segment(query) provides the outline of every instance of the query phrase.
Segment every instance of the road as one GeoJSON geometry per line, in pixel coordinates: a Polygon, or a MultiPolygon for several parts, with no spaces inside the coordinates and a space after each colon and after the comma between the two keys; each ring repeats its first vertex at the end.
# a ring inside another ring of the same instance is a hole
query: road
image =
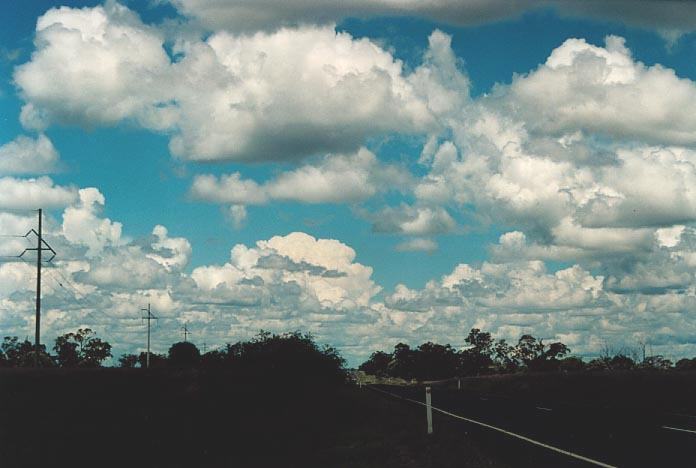
{"type": "MultiPolygon", "coordinates": [[[[603,408],[584,405],[558,404],[500,398],[432,387],[432,407],[490,425],[614,467],[696,467],[696,416],[679,414],[645,412],[633,409],[603,408]]],[[[514,467],[581,467],[599,466],[564,455],[503,433],[462,420],[458,425],[447,424],[450,430],[460,430],[463,437],[469,437],[484,449],[514,467]]],[[[372,386],[374,390],[386,391],[402,397],[425,402],[425,393],[423,387],[372,386]]],[[[435,411],[434,430],[437,431],[438,420],[451,417],[435,411]]],[[[416,405],[404,400],[403,404],[416,405]]],[[[425,407],[423,418],[425,431],[425,407]]]]}

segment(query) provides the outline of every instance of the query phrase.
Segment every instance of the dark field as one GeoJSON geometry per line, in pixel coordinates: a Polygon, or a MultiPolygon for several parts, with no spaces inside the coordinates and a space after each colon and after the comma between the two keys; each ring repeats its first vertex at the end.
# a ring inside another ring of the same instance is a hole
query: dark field
{"type": "Polygon", "coordinates": [[[298,382],[241,383],[229,374],[164,370],[147,372],[139,369],[54,370],[10,369],[0,371],[0,467],[106,466],[131,467],[238,467],[269,466],[298,467],[314,466],[331,467],[509,467],[496,461],[495,446],[482,453],[464,434],[459,423],[435,414],[436,435],[425,435],[425,412],[423,408],[406,404],[365,389],[298,382]]]}
{"type": "MultiPolygon", "coordinates": [[[[234,375],[223,372],[123,369],[67,370],[0,369],[0,467],[106,466],[129,467],[255,467],[259,466],[318,467],[580,467],[593,465],[436,412],[434,413],[435,435],[426,436],[424,407],[379,393],[376,388],[423,401],[423,386],[358,388],[303,381],[240,382],[234,375]]],[[[696,467],[696,433],[668,430],[663,425],[696,431],[696,373],[630,373],[620,374],[551,374],[485,377],[462,379],[462,390],[456,389],[456,382],[433,384],[433,405],[614,466],[627,467],[696,467]]]]}
{"type": "MultiPolygon", "coordinates": [[[[625,467],[695,467],[696,461],[696,374],[684,372],[649,372],[633,371],[622,373],[586,373],[564,374],[558,373],[479,377],[462,379],[462,389],[458,391],[456,381],[432,385],[433,406],[498,427],[612,466],[625,467]]],[[[556,467],[592,465],[475,425],[462,421],[469,439],[482,450],[495,453],[500,460],[516,467],[556,467]]],[[[419,401],[424,399],[424,389],[412,387],[379,387],[385,390],[419,401]]]]}

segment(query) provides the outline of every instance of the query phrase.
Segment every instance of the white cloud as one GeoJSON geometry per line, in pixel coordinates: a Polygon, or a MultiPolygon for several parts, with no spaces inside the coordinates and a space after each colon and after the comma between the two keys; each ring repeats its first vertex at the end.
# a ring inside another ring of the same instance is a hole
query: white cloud
{"type": "Polygon", "coordinates": [[[58,153],[52,143],[45,135],[41,134],[35,139],[25,136],[20,135],[12,141],[0,146],[0,174],[40,174],[52,172],[55,168],[59,158],[58,153]]]}
{"type": "Polygon", "coordinates": [[[345,0],[338,2],[330,0],[287,0],[281,3],[268,0],[170,0],[182,14],[189,16],[211,29],[223,29],[253,31],[260,29],[271,29],[283,26],[302,24],[332,23],[348,17],[417,16],[455,25],[468,25],[499,21],[515,17],[527,11],[532,11],[542,8],[553,8],[559,15],[613,21],[657,31],[669,40],[674,41],[682,34],[696,29],[696,7],[690,2],[679,1],[645,0],[640,1],[630,0],[586,0],[578,1],[556,0],[519,0],[512,2],[505,0],[345,0]]]}
{"type": "Polygon", "coordinates": [[[545,64],[529,74],[515,78],[508,91],[511,104],[522,113],[528,127],[533,130],[560,135],[579,130],[583,130],[623,139],[637,139],[653,143],[689,145],[696,143],[695,118],[687,109],[696,102],[696,85],[690,80],[678,77],[674,71],[660,65],[648,66],[633,60],[623,38],[608,35],[605,48],[590,45],[584,39],[569,39],[551,53],[545,64]]]}
{"type": "Polygon", "coordinates": [[[22,121],[25,127],[40,129],[53,122],[74,123],[92,127],[99,124],[113,124],[123,119],[133,118],[150,127],[166,127],[168,108],[156,107],[172,98],[164,93],[168,87],[161,81],[171,63],[162,45],[162,39],[157,31],[144,25],[133,12],[113,1],[103,6],[78,9],[63,7],[51,9],[38,19],[36,28],[35,49],[30,62],[15,68],[14,79],[27,103],[22,111],[22,121]]]}
{"type": "Polygon", "coordinates": [[[396,233],[419,236],[445,233],[453,231],[456,227],[456,222],[444,208],[438,207],[434,208],[423,206],[412,206],[403,204],[398,207],[389,207],[385,208],[379,212],[368,216],[373,222],[373,228],[374,232],[396,233]]]}
{"type": "Polygon", "coordinates": [[[357,153],[348,155],[327,155],[316,163],[304,165],[296,169],[281,173],[276,177],[261,184],[249,179],[242,179],[239,173],[224,175],[218,178],[211,175],[200,175],[195,178],[191,188],[191,195],[196,199],[220,203],[230,203],[236,205],[253,205],[264,204],[272,200],[294,201],[306,203],[351,203],[363,201],[382,191],[393,189],[402,190],[411,183],[411,177],[405,170],[397,166],[380,163],[374,154],[362,147],[357,153]]]}
{"type": "Polygon", "coordinates": [[[396,245],[395,249],[398,251],[407,252],[422,251],[426,252],[431,253],[437,250],[438,246],[436,242],[430,239],[418,238],[413,238],[415,239],[406,240],[396,245]]]}
{"type": "Polygon", "coordinates": [[[134,121],[148,129],[169,131],[172,135],[170,150],[178,157],[195,160],[283,160],[330,152],[355,151],[367,137],[394,131],[407,133],[418,132],[433,127],[434,121],[426,103],[419,97],[403,71],[402,63],[368,39],[356,39],[329,26],[309,26],[244,36],[219,31],[203,41],[178,41],[175,45],[176,62],[172,62],[165,51],[163,35],[154,28],[144,25],[132,11],[114,2],[102,7],[74,9],[65,7],[49,10],[37,23],[35,50],[30,61],[16,68],[14,78],[26,103],[22,112],[22,121],[26,128],[41,128],[57,122],[89,126],[114,124],[124,120],[134,121]]]}
{"type": "Polygon", "coordinates": [[[27,209],[52,208],[65,206],[73,202],[77,197],[77,192],[75,188],[55,185],[53,181],[48,177],[44,177],[25,179],[20,179],[12,177],[0,177],[0,210],[5,209],[27,209]]]}
{"type": "Polygon", "coordinates": [[[104,196],[95,188],[79,189],[79,203],[64,210],[63,217],[62,234],[71,243],[88,247],[88,256],[93,256],[97,254],[106,246],[117,246],[126,242],[121,236],[122,225],[107,218],[99,218],[99,213],[105,202],[104,196]]]}

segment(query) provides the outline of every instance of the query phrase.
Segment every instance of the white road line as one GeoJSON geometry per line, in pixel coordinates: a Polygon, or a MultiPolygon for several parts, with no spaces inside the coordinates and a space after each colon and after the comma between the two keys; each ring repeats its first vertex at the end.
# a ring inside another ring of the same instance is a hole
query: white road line
{"type": "Polygon", "coordinates": [[[662,428],[670,430],[685,432],[692,433],[696,434],[696,430],[692,430],[680,428],[678,428],[667,426],[662,426],[662,428]]]}
{"type": "Polygon", "coordinates": [[[552,409],[550,408],[542,407],[538,407],[537,405],[536,409],[544,411],[552,411],[552,409]]]}
{"type": "MultiPolygon", "coordinates": [[[[544,448],[599,466],[606,468],[619,468],[611,465],[592,459],[555,447],[519,434],[514,433],[479,421],[461,416],[432,406],[432,410],[462,420],[488,428],[525,441],[544,448]]],[[[422,406],[427,406],[422,402],[404,397],[379,389],[368,386],[370,389],[393,396],[400,399],[418,404],[422,406]]]]}

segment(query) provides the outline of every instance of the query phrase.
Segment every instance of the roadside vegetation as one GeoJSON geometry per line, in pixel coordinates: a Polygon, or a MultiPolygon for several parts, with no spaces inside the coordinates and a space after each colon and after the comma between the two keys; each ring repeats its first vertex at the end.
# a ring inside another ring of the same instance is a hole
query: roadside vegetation
{"type": "Polygon", "coordinates": [[[595,371],[669,370],[680,371],[696,370],[696,359],[681,359],[675,364],[661,355],[647,356],[637,357],[641,354],[636,350],[621,350],[614,352],[608,347],[603,350],[602,355],[587,362],[579,357],[570,355],[571,349],[561,342],[547,343],[528,334],[521,336],[516,344],[509,344],[504,339],[494,340],[489,333],[473,328],[465,340],[470,347],[460,351],[447,344],[443,345],[427,342],[415,348],[403,343],[397,344],[392,352],[376,351],[358,369],[369,375],[423,381],[472,376],[502,375],[533,372],[537,373],[595,371]]]}

